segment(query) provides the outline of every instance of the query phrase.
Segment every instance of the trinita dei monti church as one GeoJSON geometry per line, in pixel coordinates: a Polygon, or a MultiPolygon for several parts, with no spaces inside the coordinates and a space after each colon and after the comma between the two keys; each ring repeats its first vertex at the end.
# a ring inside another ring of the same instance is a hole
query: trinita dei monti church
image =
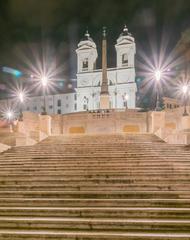
{"type": "MultiPolygon", "coordinates": [[[[115,45],[116,55],[116,68],[107,68],[107,48],[106,29],[103,30],[102,43],[102,56],[100,56],[102,64],[102,69],[96,69],[96,63],[98,58],[97,47],[95,43],[88,32],[85,33],[84,37],[78,44],[78,48],[76,49],[77,59],[77,71],[74,90],[73,92],[64,93],[48,94],[45,98],[46,110],[48,114],[62,114],[85,111],[95,111],[99,109],[126,109],[124,108],[134,109],[136,105],[136,93],[137,89],[135,81],[135,54],[136,50],[134,37],[129,33],[126,25],[118,38],[115,45]],[[102,99],[105,103],[101,105],[102,99]]],[[[41,113],[44,105],[44,97],[42,96],[31,97],[24,103],[23,110],[32,112],[41,113]]],[[[8,99],[9,105],[14,105],[14,99],[8,99]]],[[[4,105],[4,100],[0,100],[0,105],[4,105]]]]}
{"type": "Polygon", "coordinates": [[[83,39],[79,42],[78,47],[76,51],[77,55],[77,107],[77,111],[83,111],[87,109],[92,110],[104,108],[116,108],[120,109],[128,107],[129,108],[135,108],[136,91],[135,74],[135,51],[136,53],[135,41],[132,35],[128,31],[127,27],[125,26],[117,41],[115,45],[116,53],[116,68],[107,68],[107,54],[106,33],[106,29],[103,30],[102,51],[102,69],[96,69],[96,62],[98,57],[96,44],[95,43],[87,31],[83,39]],[[105,107],[101,105],[101,96],[106,94],[108,103],[105,107]]]}

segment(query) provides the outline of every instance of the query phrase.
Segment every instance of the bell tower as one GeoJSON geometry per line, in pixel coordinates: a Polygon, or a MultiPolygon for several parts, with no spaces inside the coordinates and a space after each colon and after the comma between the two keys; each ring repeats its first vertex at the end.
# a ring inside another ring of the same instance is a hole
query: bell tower
{"type": "Polygon", "coordinates": [[[117,68],[121,68],[134,67],[134,59],[136,51],[135,42],[133,37],[131,33],[128,32],[128,29],[126,25],[125,24],[123,31],[117,40],[117,44],[115,45],[117,56],[117,68]]]}
{"type": "Polygon", "coordinates": [[[126,106],[129,108],[135,108],[136,106],[136,94],[137,88],[135,80],[135,57],[136,49],[135,40],[131,33],[128,30],[127,26],[125,25],[122,31],[117,40],[117,42],[115,45],[117,60],[116,58],[117,65],[116,63],[117,75],[117,107],[120,108],[125,108],[126,106]]]}
{"type": "Polygon", "coordinates": [[[84,36],[79,43],[76,51],[77,55],[77,71],[78,73],[85,72],[90,72],[94,70],[96,66],[97,52],[96,45],[93,40],[90,36],[89,32],[87,30],[84,36]]]}

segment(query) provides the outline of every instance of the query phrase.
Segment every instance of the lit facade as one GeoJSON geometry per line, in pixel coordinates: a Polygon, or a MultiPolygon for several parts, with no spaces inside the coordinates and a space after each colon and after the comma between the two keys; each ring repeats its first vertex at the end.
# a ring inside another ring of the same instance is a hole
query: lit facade
{"type": "MultiPolygon", "coordinates": [[[[77,85],[74,92],[51,95],[46,96],[46,110],[48,114],[62,114],[91,110],[96,110],[100,108],[100,93],[102,81],[102,69],[96,69],[96,63],[98,56],[96,44],[87,32],[82,40],[80,41],[76,50],[77,58],[77,85]]],[[[128,31],[127,27],[124,27],[123,31],[120,35],[115,45],[116,53],[116,67],[107,69],[110,108],[120,109],[131,108],[136,108],[136,93],[137,89],[135,81],[135,56],[136,50],[135,41],[132,35],[128,31]]],[[[42,113],[44,103],[44,96],[37,96],[35,97],[31,97],[25,102],[23,110],[42,113]]],[[[0,104],[15,105],[14,99],[10,99],[6,101],[1,99],[0,104]]]]}
{"type": "MultiPolygon", "coordinates": [[[[107,72],[109,88],[110,108],[120,109],[128,107],[129,108],[135,108],[136,104],[136,93],[137,89],[135,81],[135,58],[136,48],[134,39],[126,27],[125,27],[122,33],[119,37],[115,46],[116,52],[116,68],[108,68],[107,72]]],[[[77,86],[76,90],[77,96],[77,111],[83,111],[87,109],[92,110],[99,109],[100,105],[100,93],[102,81],[102,69],[96,69],[96,62],[98,57],[96,45],[88,33],[86,33],[84,39],[79,43],[76,51],[77,55],[78,68],[77,71],[77,86]]]]}

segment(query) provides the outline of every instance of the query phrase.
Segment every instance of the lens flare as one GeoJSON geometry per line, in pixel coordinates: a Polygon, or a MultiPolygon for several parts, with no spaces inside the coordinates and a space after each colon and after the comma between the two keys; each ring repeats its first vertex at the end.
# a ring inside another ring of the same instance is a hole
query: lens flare
{"type": "Polygon", "coordinates": [[[28,75],[27,80],[26,80],[31,93],[35,94],[42,93],[42,88],[46,88],[47,93],[49,91],[54,91],[58,84],[57,82],[61,79],[63,78],[63,73],[65,69],[64,65],[60,64],[59,55],[51,44],[43,42],[41,45],[37,44],[29,45],[26,48],[22,49],[18,49],[17,54],[19,57],[22,63],[22,73],[23,71],[27,77],[28,75]]]}
{"type": "Polygon", "coordinates": [[[15,101],[15,106],[25,103],[29,98],[30,93],[29,92],[27,88],[25,86],[25,88],[21,86],[18,83],[16,86],[12,87],[10,91],[11,95],[11,96],[15,101]]]}
{"type": "Polygon", "coordinates": [[[16,120],[17,115],[14,109],[14,108],[9,107],[5,106],[0,110],[0,113],[2,117],[4,120],[13,121],[15,118],[16,120]]]}
{"type": "Polygon", "coordinates": [[[138,76],[144,77],[144,79],[140,86],[140,90],[141,98],[144,98],[147,94],[149,103],[153,106],[156,96],[157,89],[162,97],[165,93],[172,92],[174,86],[173,79],[175,78],[178,67],[182,64],[182,59],[175,50],[175,48],[170,48],[170,38],[168,34],[162,32],[161,41],[155,40],[160,38],[156,37],[154,40],[154,34],[149,39],[149,45],[139,46],[139,55],[137,61],[137,71],[138,76]]]}
{"type": "Polygon", "coordinates": [[[125,96],[125,100],[129,100],[129,95],[127,93],[125,96]]]}
{"type": "Polygon", "coordinates": [[[155,77],[157,81],[160,81],[161,77],[162,74],[160,70],[156,70],[155,73],[155,77]]]}
{"type": "Polygon", "coordinates": [[[188,86],[187,85],[183,85],[182,87],[182,91],[184,95],[187,94],[188,86]]]}

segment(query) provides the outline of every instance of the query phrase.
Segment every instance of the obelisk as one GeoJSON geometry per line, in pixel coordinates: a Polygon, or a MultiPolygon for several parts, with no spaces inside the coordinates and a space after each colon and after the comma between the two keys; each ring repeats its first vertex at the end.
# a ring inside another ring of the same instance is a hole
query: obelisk
{"type": "Polygon", "coordinates": [[[108,86],[107,69],[107,48],[106,33],[106,29],[104,26],[103,31],[102,48],[102,82],[100,96],[100,109],[109,109],[109,97],[108,86]]]}

